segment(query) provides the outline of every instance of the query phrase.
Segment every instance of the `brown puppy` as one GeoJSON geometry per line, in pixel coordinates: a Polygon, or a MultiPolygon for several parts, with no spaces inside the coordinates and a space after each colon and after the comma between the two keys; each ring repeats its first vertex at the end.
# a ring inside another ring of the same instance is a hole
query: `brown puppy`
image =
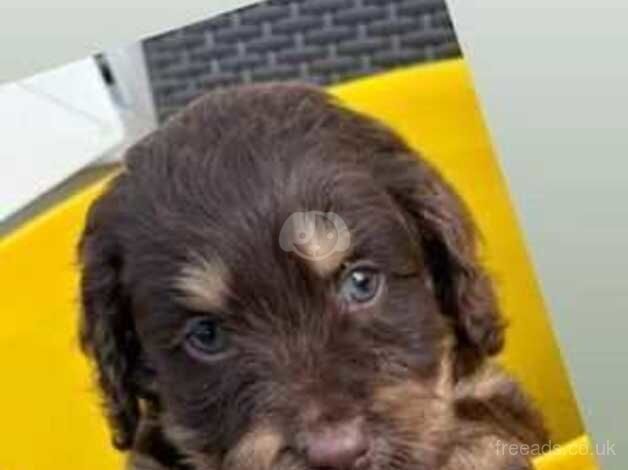
{"type": "Polygon", "coordinates": [[[229,89],[208,94],[128,152],[125,169],[91,208],[81,245],[83,314],[81,332],[84,349],[95,360],[116,447],[131,450],[131,469],[258,470],[362,469],[367,470],[510,470],[530,468],[527,459],[501,444],[543,444],[546,438],[541,419],[517,386],[487,361],[503,347],[503,328],[490,281],[476,258],[474,229],[462,202],[441,177],[393,132],[373,120],[343,108],[319,89],[297,84],[272,84],[229,89]]]}

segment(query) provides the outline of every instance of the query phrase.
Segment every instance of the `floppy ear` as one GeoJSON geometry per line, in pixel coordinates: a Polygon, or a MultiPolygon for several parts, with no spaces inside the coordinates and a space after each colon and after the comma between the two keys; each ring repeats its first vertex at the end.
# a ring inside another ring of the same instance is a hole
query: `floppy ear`
{"type": "Polygon", "coordinates": [[[504,338],[504,325],[498,307],[491,280],[481,265],[477,255],[476,230],[465,204],[435,169],[415,156],[411,155],[402,160],[390,187],[390,191],[409,217],[411,229],[419,241],[432,278],[433,285],[443,313],[451,319],[456,339],[456,369],[460,376],[472,371],[485,357],[497,354],[502,349],[504,338]]]}
{"type": "Polygon", "coordinates": [[[127,297],[124,292],[120,280],[123,263],[122,255],[112,228],[114,216],[112,212],[113,204],[109,194],[105,194],[93,204],[89,212],[86,225],[79,247],[79,257],[81,264],[81,281],[80,285],[82,309],[80,325],[80,341],[84,352],[95,362],[98,382],[104,397],[104,404],[113,434],[113,445],[120,450],[128,449],[132,444],[140,413],[138,397],[138,379],[140,352],[127,297]]]}

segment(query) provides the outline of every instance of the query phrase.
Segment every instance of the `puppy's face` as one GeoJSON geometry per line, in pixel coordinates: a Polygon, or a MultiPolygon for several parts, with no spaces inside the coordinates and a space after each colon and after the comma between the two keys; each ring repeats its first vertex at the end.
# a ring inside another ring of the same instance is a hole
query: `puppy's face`
{"type": "Polygon", "coordinates": [[[436,467],[446,448],[449,416],[448,394],[456,375],[471,369],[484,356],[496,352],[501,344],[501,329],[488,282],[476,262],[471,229],[458,199],[434,171],[419,161],[396,136],[372,121],[334,105],[319,91],[297,86],[275,85],[212,94],[129,153],[126,170],[92,209],[82,245],[83,264],[84,344],[97,362],[111,420],[121,448],[132,447],[137,423],[148,406],[157,410],[163,431],[186,460],[199,469],[387,469],[436,467]]]}
{"type": "MultiPolygon", "coordinates": [[[[446,326],[415,240],[411,236],[400,212],[364,168],[357,164],[349,178],[337,177],[336,164],[326,161],[313,179],[296,167],[293,177],[303,183],[289,195],[261,181],[241,194],[237,207],[224,207],[214,224],[203,219],[188,222],[180,229],[197,233],[199,239],[178,245],[176,237],[163,246],[162,253],[170,252],[174,258],[128,272],[137,281],[133,310],[140,342],[156,372],[159,393],[166,413],[166,429],[182,447],[193,450],[202,468],[211,468],[203,456],[226,458],[234,468],[245,468],[244,460],[257,467],[277,468],[285,458],[302,468],[348,466],[359,459],[376,468],[388,468],[393,459],[408,459],[419,443],[417,436],[429,423],[409,429],[403,423],[409,400],[419,400],[426,420],[443,390],[438,389],[446,326]],[[288,214],[322,208],[345,220],[347,233],[340,233],[328,216],[314,213],[309,220],[293,223],[288,214]],[[289,231],[297,246],[292,253],[277,247],[281,229],[289,231]],[[277,193],[274,208],[267,212],[257,202],[274,189],[277,193]],[[339,237],[351,239],[346,251],[336,247],[339,237]],[[336,187],[326,194],[318,188],[334,179],[336,187]],[[164,280],[154,284],[155,276],[164,280]]],[[[152,264],[150,251],[136,254],[152,264]]]]}

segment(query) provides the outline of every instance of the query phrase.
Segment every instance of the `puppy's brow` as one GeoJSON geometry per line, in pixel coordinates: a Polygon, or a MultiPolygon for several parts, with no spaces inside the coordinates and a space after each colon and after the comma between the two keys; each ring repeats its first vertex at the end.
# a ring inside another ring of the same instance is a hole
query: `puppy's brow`
{"type": "Polygon", "coordinates": [[[333,252],[322,258],[315,258],[307,260],[310,267],[318,274],[322,277],[328,277],[337,271],[343,264],[345,260],[345,253],[339,252],[333,252]]]}
{"type": "Polygon", "coordinates": [[[228,270],[224,264],[220,259],[215,258],[210,261],[204,258],[197,257],[192,261],[183,267],[176,281],[177,287],[182,293],[182,300],[188,307],[199,310],[205,311],[220,312],[225,305],[226,299],[228,295],[228,282],[229,274],[228,270]]]}
{"type": "MultiPolygon", "coordinates": [[[[307,266],[315,272],[321,277],[328,277],[337,271],[345,261],[349,254],[347,250],[340,250],[335,247],[327,248],[328,252],[324,246],[330,242],[326,239],[329,233],[329,227],[324,224],[316,224],[311,238],[308,242],[301,245],[301,248],[307,256],[305,259],[307,266]]],[[[337,233],[338,238],[345,237],[349,237],[348,232],[343,231],[337,233]]]]}

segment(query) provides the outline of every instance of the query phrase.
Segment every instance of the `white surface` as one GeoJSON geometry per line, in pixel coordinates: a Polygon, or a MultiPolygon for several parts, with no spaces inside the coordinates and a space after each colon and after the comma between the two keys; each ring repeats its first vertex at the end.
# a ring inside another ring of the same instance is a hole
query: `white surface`
{"type": "Polygon", "coordinates": [[[628,250],[628,1],[618,0],[447,0],[465,54],[470,63],[475,83],[527,240],[589,431],[600,446],[608,442],[614,446],[599,456],[606,470],[625,470],[628,466],[628,250]]]}
{"type": "Polygon", "coordinates": [[[0,221],[19,210],[81,168],[113,148],[121,142],[124,136],[123,127],[94,61],[89,58],[16,83],[0,86],[0,133],[2,140],[0,147],[0,221]]]}
{"type": "Polygon", "coordinates": [[[98,164],[117,162],[122,158],[126,149],[147,134],[157,128],[158,123],[150,81],[146,66],[142,43],[136,41],[130,45],[105,52],[105,56],[115,80],[115,93],[114,100],[126,131],[125,141],[116,152],[111,152],[104,158],[98,161],[98,164]]]}
{"type": "Polygon", "coordinates": [[[0,0],[0,82],[13,81],[62,64],[81,59],[96,53],[123,45],[174,28],[186,25],[253,2],[253,0],[179,0],[173,1],[153,0],[0,0]]]}

